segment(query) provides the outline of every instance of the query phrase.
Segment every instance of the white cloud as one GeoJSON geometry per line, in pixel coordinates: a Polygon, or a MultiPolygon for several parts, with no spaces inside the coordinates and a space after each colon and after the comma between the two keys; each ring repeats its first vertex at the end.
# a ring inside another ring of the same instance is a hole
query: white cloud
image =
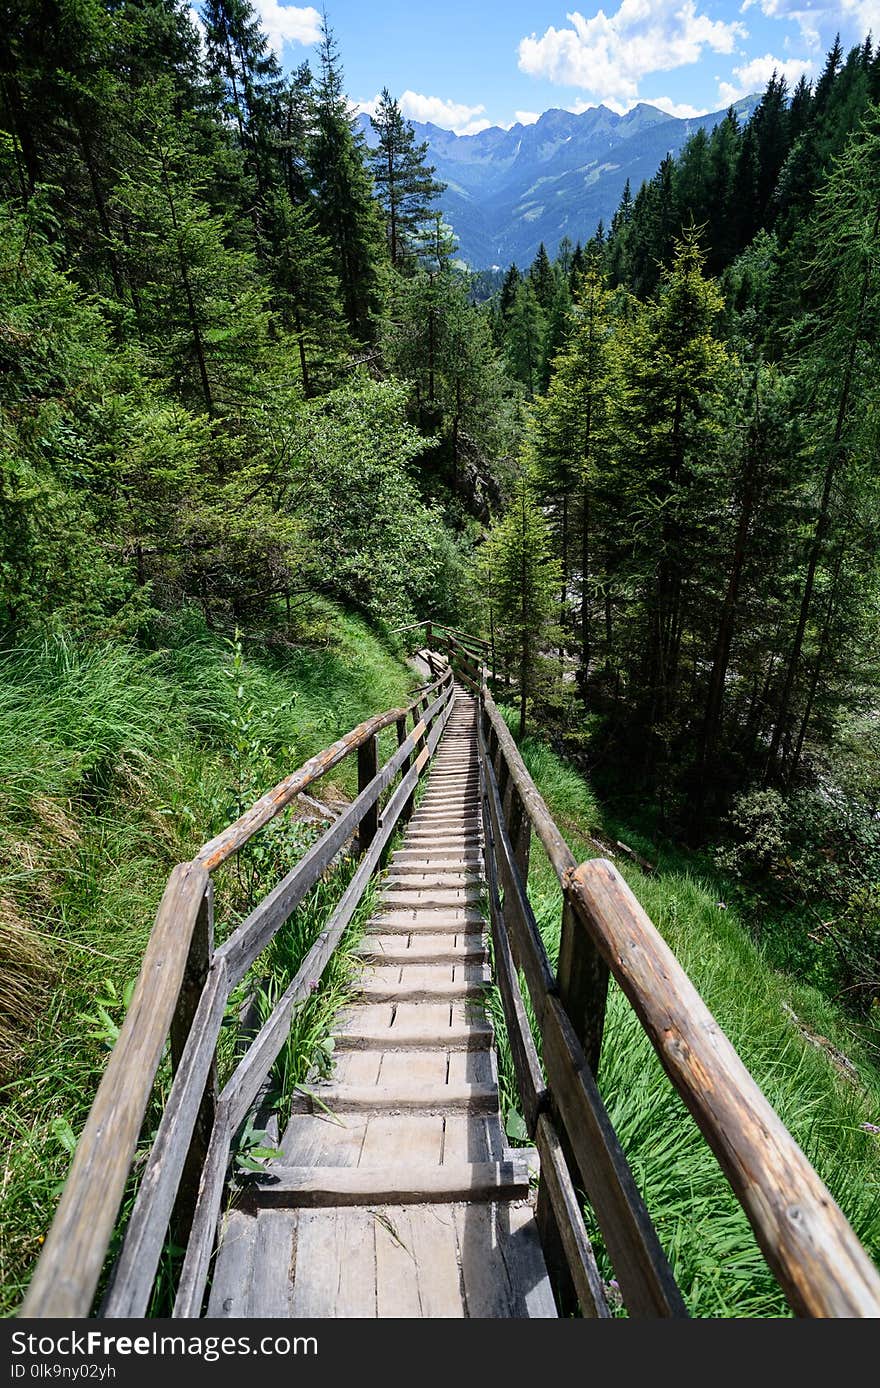
{"type": "Polygon", "coordinates": [[[571,27],[561,28],[549,27],[540,38],[535,34],[522,39],[519,46],[519,69],[529,74],[589,91],[607,105],[631,103],[638,99],[639,80],[651,73],[670,70],[699,61],[705,48],[721,53],[733,53],[737,40],[747,36],[747,29],[737,20],[727,23],[698,13],[696,0],[621,0],[618,10],[608,16],[601,8],[589,20],[576,10],[566,15],[571,27]]]}
{"type": "Polygon", "coordinates": [[[530,125],[536,123],[540,118],[540,113],[518,110],[515,113],[515,121],[523,125],[530,125]]]}
{"type": "Polygon", "coordinates": [[[802,76],[812,77],[815,71],[815,62],[811,59],[779,59],[768,53],[732,69],[737,83],[719,82],[718,95],[719,106],[726,106],[749,94],[763,91],[774,72],[780,77],[785,77],[790,87],[794,86],[802,76]]]}
{"type": "Polygon", "coordinates": [[[708,108],[699,108],[687,103],[677,103],[668,97],[644,97],[645,103],[661,110],[672,116],[681,119],[690,119],[700,117],[708,113],[708,108]]]}
{"type": "Polygon", "coordinates": [[[845,26],[853,38],[862,38],[870,31],[880,38],[880,0],[837,0],[832,5],[825,0],[742,0],[741,14],[757,5],[765,16],[797,25],[802,38],[810,49],[815,51],[823,46],[819,27],[821,23],[825,31],[825,46],[829,48],[834,33],[845,26]]]}
{"type": "Polygon", "coordinates": [[[319,41],[320,37],[321,16],[318,10],[311,6],[303,7],[284,5],[277,0],[253,0],[272,50],[280,57],[286,43],[310,45],[319,41]]]}
{"type": "MultiPolygon", "coordinates": [[[[406,118],[423,123],[431,123],[460,135],[475,134],[493,124],[484,114],[486,108],[483,104],[472,106],[433,96],[427,96],[407,90],[399,98],[399,107],[406,118]]],[[[380,99],[378,94],[370,101],[357,103],[357,110],[370,115],[374,114],[380,99]]]]}

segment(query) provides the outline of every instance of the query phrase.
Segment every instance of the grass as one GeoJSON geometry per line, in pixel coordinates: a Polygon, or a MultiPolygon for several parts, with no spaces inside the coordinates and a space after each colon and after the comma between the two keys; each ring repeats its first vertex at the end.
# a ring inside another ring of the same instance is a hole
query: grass
{"type": "MultiPolygon", "coordinates": [[[[651,877],[621,857],[615,863],[680,961],[766,1095],[827,1184],[875,1261],[880,1258],[880,1139],[861,1125],[880,1123],[880,1074],[842,1010],[820,992],[773,968],[735,910],[719,905],[718,880],[708,883],[688,871],[685,854],[673,866],[664,865],[651,877]],[[806,1028],[841,1049],[858,1067],[858,1085],[842,1077],[825,1048],[811,1042],[792,1020],[788,1007],[806,1028]]],[[[692,1315],[711,1317],[775,1317],[789,1314],[784,1300],[756,1244],[748,1222],[704,1140],[665,1075],[643,1030],[620,990],[612,984],[599,1075],[601,1092],[692,1315]]],[[[585,782],[540,740],[529,737],[519,750],[578,860],[598,855],[589,835],[605,833],[601,811],[585,782]]],[[[550,957],[556,963],[562,893],[539,842],[533,840],[529,879],[530,895],[550,957]]],[[[515,1094],[510,1056],[499,1055],[504,1094],[515,1094]]],[[[606,1282],[613,1275],[593,1225],[606,1282]]]]}
{"type": "MultiPolygon", "coordinates": [[[[295,637],[243,644],[240,660],[229,643],[190,614],[157,634],[153,651],[112,644],[87,646],[62,638],[0,655],[0,971],[3,1167],[0,1176],[0,1310],[8,1314],[19,1304],[58,1197],[76,1136],[82,1126],[124,1012],[126,986],[135,978],[168,871],[227,823],[242,800],[246,803],[350,727],[374,712],[405,702],[415,676],[364,622],[321,602],[295,637]]],[[[234,926],[268,876],[301,854],[312,829],[287,814],[241,867],[218,873],[218,939],[234,926]]],[[[298,1076],[310,1065],[314,1041],[334,1007],[342,976],[333,971],[302,1016],[285,1061],[298,1076]]],[[[271,989],[309,945],[328,884],[297,913],[264,974],[271,989]]],[[[327,778],[338,795],[353,790],[355,773],[351,758],[327,778]]]]}

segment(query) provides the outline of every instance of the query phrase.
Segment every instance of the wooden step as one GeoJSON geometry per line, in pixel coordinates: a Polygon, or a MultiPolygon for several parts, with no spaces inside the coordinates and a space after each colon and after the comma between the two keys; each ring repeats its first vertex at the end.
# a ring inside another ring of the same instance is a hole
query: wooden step
{"type": "Polygon", "coordinates": [[[362,1167],[288,1167],[273,1165],[271,1172],[257,1182],[244,1184],[238,1192],[242,1208],[258,1202],[261,1206],[308,1207],[402,1204],[523,1199],[528,1197],[530,1182],[529,1166],[525,1160],[472,1163],[456,1162],[445,1165],[415,1167],[404,1160],[400,1164],[380,1168],[362,1167]]]}
{"type": "Polygon", "coordinates": [[[463,1082],[458,1084],[403,1086],[322,1084],[313,1086],[310,1092],[296,1091],[292,1098],[291,1113],[337,1114],[355,1112],[408,1112],[413,1111],[441,1113],[448,1112],[489,1113],[497,1110],[498,1094],[496,1085],[463,1082]]]}
{"type": "Polygon", "coordinates": [[[452,859],[441,859],[434,861],[425,858],[420,862],[399,861],[396,853],[390,862],[386,879],[387,883],[412,876],[417,877],[430,874],[433,880],[454,880],[466,883],[482,881],[480,866],[477,862],[462,864],[452,859]]]}
{"type": "Polygon", "coordinates": [[[487,969],[483,978],[468,977],[464,967],[462,979],[409,981],[404,978],[397,982],[379,979],[372,976],[366,978],[358,989],[357,996],[366,1002],[375,1003],[385,1002],[396,1003],[406,1002],[417,1003],[452,1001],[479,994],[491,982],[487,969]]]}
{"type": "Polygon", "coordinates": [[[475,1026],[452,1026],[440,1031],[433,1025],[422,1033],[392,1028],[381,1030],[347,1030],[334,1033],[334,1047],[336,1052],[381,1050],[390,1053],[441,1049],[452,1051],[468,1051],[489,1049],[494,1039],[494,1032],[490,1025],[475,1026]]]}
{"type": "Polygon", "coordinates": [[[443,935],[420,940],[412,944],[400,943],[406,937],[398,936],[385,937],[377,934],[365,938],[358,947],[357,953],[360,958],[376,964],[400,965],[441,963],[455,965],[473,962],[482,963],[487,959],[487,949],[480,935],[465,936],[443,935]]]}
{"type": "Polygon", "coordinates": [[[417,935],[424,933],[455,933],[472,929],[486,930],[486,921],[480,912],[467,908],[442,908],[424,913],[410,909],[400,907],[385,910],[369,919],[368,926],[387,934],[407,932],[417,935]]]}

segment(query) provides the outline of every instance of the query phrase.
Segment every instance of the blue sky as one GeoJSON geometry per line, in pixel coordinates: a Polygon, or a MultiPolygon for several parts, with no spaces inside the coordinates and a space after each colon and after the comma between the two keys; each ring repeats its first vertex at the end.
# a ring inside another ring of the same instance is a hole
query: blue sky
{"type": "MultiPolygon", "coordinates": [[[[775,67],[794,83],[802,73],[815,78],[838,29],[846,46],[861,40],[870,29],[880,39],[880,0],[656,0],[605,0],[604,5],[584,2],[578,7],[539,0],[329,0],[328,17],[339,42],[349,96],[367,110],[384,84],[400,99],[406,115],[469,134],[488,125],[532,120],[551,106],[579,110],[603,102],[622,113],[642,99],[678,115],[688,115],[721,109],[741,95],[761,90],[775,67]]],[[[287,5],[280,0],[253,0],[285,68],[314,57],[320,7],[287,5]]]]}

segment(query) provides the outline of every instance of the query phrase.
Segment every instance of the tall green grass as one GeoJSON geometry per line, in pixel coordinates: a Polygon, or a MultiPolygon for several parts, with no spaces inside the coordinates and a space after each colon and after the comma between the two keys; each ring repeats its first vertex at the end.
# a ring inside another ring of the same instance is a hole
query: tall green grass
{"type": "MultiPolygon", "coordinates": [[[[620,857],[615,863],[680,961],[766,1095],[831,1190],[873,1258],[880,1259],[880,1147],[877,1136],[862,1125],[880,1123],[880,1074],[841,1009],[820,993],[773,969],[737,914],[722,903],[717,882],[707,883],[687,872],[685,859],[650,876],[620,857]],[[835,1067],[826,1048],[811,1043],[790,1017],[787,1007],[811,1030],[842,1050],[858,1067],[859,1084],[853,1084],[835,1067]]],[[[598,1080],[600,1089],[690,1310],[694,1316],[774,1317],[788,1314],[785,1301],[755,1241],[748,1222],[698,1129],[665,1075],[645,1033],[619,989],[612,984],[598,1080]]],[[[604,832],[600,810],[585,782],[538,739],[527,739],[519,750],[578,860],[600,855],[589,835],[604,832]]],[[[552,961],[557,958],[561,912],[560,887],[539,843],[533,840],[529,879],[529,893],[552,961]]],[[[516,1094],[509,1054],[499,1055],[504,1094],[516,1094]]],[[[588,1212],[606,1280],[614,1276],[588,1212]]]]}
{"type": "MultiPolygon", "coordinates": [[[[0,1310],[9,1313],[20,1301],[58,1197],[76,1136],[81,1129],[124,1011],[125,988],[135,978],[168,871],[227,823],[241,792],[258,794],[354,724],[382,709],[404,703],[415,676],[360,619],[318,603],[296,644],[243,642],[243,668],[236,670],[233,648],[192,614],[178,618],[152,652],[115,644],[85,646],[64,637],[0,654],[0,996],[6,1026],[0,1037],[4,1084],[0,1114],[0,1310]]],[[[218,875],[218,938],[222,938],[246,909],[262,874],[278,870],[302,849],[310,831],[287,815],[262,858],[255,852],[245,877],[234,868],[218,875]]],[[[344,970],[319,992],[288,1055],[298,1074],[310,1063],[309,1046],[332,1009],[344,970]]],[[[290,925],[287,966],[305,949],[316,918],[311,907],[290,925]]],[[[346,763],[314,789],[318,794],[351,792],[356,772],[346,763]]],[[[284,971],[269,961],[268,983],[284,971]]]]}

